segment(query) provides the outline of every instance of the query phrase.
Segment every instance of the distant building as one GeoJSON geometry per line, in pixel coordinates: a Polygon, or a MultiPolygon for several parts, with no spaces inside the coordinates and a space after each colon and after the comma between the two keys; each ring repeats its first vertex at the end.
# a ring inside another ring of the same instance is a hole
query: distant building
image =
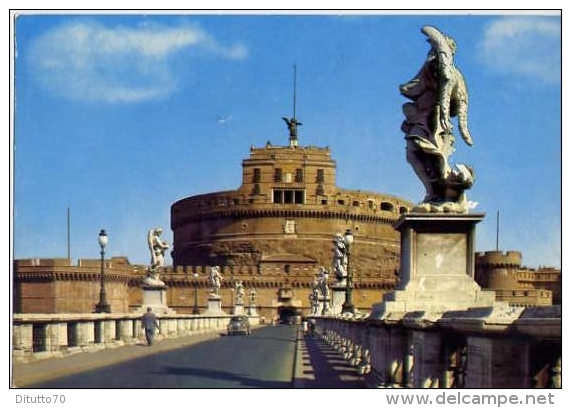
{"type": "MultiPolygon", "coordinates": [[[[83,313],[94,312],[95,305],[99,299],[101,270],[101,261],[95,259],[79,260],[75,266],[65,258],[41,259],[19,259],[14,261],[13,298],[13,312],[18,313],[83,313]]],[[[130,312],[130,294],[137,281],[143,278],[137,279],[137,267],[130,264],[126,257],[114,257],[105,261],[105,284],[108,302],[111,306],[112,312],[123,313],[130,312]]]]}
{"type": "Polygon", "coordinates": [[[488,251],[484,253],[476,253],[476,269],[475,280],[482,288],[493,289],[496,293],[496,300],[503,301],[515,306],[542,306],[556,304],[561,304],[561,270],[553,268],[547,268],[543,267],[536,270],[521,266],[522,257],[521,252],[515,251],[488,251]]]}

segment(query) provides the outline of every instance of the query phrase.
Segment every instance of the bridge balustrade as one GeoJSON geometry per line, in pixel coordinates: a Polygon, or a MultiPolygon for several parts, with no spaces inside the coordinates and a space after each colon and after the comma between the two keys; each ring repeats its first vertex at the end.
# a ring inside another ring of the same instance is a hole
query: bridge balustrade
{"type": "Polygon", "coordinates": [[[317,333],[341,355],[357,367],[359,373],[365,376],[369,387],[414,388],[561,388],[561,306],[522,308],[507,308],[501,305],[496,307],[472,309],[442,313],[436,316],[418,312],[405,315],[380,318],[369,316],[315,316],[317,333]]]}
{"type": "MultiPolygon", "coordinates": [[[[141,325],[141,314],[15,314],[13,318],[12,331],[12,348],[14,361],[25,362],[43,358],[60,357],[83,351],[91,351],[125,345],[133,345],[144,340],[144,331],[141,325]]],[[[156,339],[174,338],[224,330],[230,319],[230,315],[211,316],[175,314],[158,316],[161,330],[156,339]]],[[[251,324],[255,326],[260,323],[257,318],[251,318],[251,324]]]]}

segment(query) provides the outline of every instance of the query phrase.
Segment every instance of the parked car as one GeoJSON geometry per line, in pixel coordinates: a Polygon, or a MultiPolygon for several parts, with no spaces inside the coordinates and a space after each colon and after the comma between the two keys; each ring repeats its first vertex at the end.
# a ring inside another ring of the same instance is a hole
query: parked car
{"type": "Polygon", "coordinates": [[[250,335],[251,331],[249,319],[247,316],[232,316],[227,327],[227,332],[228,336],[239,334],[243,334],[250,335]]]}

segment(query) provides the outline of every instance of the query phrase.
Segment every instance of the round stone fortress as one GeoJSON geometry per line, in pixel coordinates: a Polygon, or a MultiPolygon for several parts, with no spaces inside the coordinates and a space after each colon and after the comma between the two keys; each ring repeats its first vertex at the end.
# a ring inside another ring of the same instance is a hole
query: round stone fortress
{"type": "Polygon", "coordinates": [[[412,203],[394,196],[363,191],[342,189],[336,186],[336,165],[328,147],[272,146],[269,142],[264,148],[251,148],[250,157],[244,160],[242,184],[237,190],[211,193],[189,197],[176,202],[171,206],[171,224],[174,240],[172,254],[174,268],[204,265],[219,265],[227,281],[241,279],[258,290],[261,302],[273,307],[288,306],[305,309],[309,307],[308,296],[315,274],[320,266],[331,267],[334,235],[350,229],[354,235],[354,243],[351,249],[351,266],[354,273],[355,292],[362,296],[355,296],[357,305],[368,309],[373,302],[381,299],[382,291],[395,286],[398,269],[401,237],[392,224],[412,207],[412,203]],[[259,291],[264,289],[280,288],[265,295],[259,291]],[[281,289],[292,296],[284,298],[280,293],[281,289]]]}

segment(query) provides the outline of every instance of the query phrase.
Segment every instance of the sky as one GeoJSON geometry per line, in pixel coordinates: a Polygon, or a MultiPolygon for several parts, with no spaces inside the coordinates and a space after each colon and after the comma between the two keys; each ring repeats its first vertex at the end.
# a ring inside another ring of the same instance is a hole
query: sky
{"type": "Polygon", "coordinates": [[[241,183],[241,165],[251,146],[287,145],[288,131],[281,117],[293,114],[293,72],[296,65],[296,117],[300,121],[299,144],[329,147],[337,166],[338,187],[390,194],[418,203],[424,198],[424,188],[405,158],[402,105],[407,101],[399,92],[399,85],[414,77],[430,49],[420,28],[432,24],[457,40],[456,64],[466,79],[469,93],[468,124],[475,144],[468,148],[458,135],[452,162],[473,165],[477,181],[467,194],[475,207],[471,212],[487,214],[476,231],[476,251],[511,250],[522,251],[524,267],[561,266],[562,160],[561,16],[553,12],[513,13],[406,14],[373,12],[251,13],[88,13],[65,14],[22,13],[15,21],[14,96],[14,122],[12,140],[12,255],[15,259],[67,257],[67,213],[69,207],[71,258],[99,258],[98,232],[104,228],[109,235],[106,256],[127,256],[132,263],[149,264],[146,231],[162,226],[164,240],[171,243],[170,206],[180,199],[198,194],[237,189],[241,183]]]}

